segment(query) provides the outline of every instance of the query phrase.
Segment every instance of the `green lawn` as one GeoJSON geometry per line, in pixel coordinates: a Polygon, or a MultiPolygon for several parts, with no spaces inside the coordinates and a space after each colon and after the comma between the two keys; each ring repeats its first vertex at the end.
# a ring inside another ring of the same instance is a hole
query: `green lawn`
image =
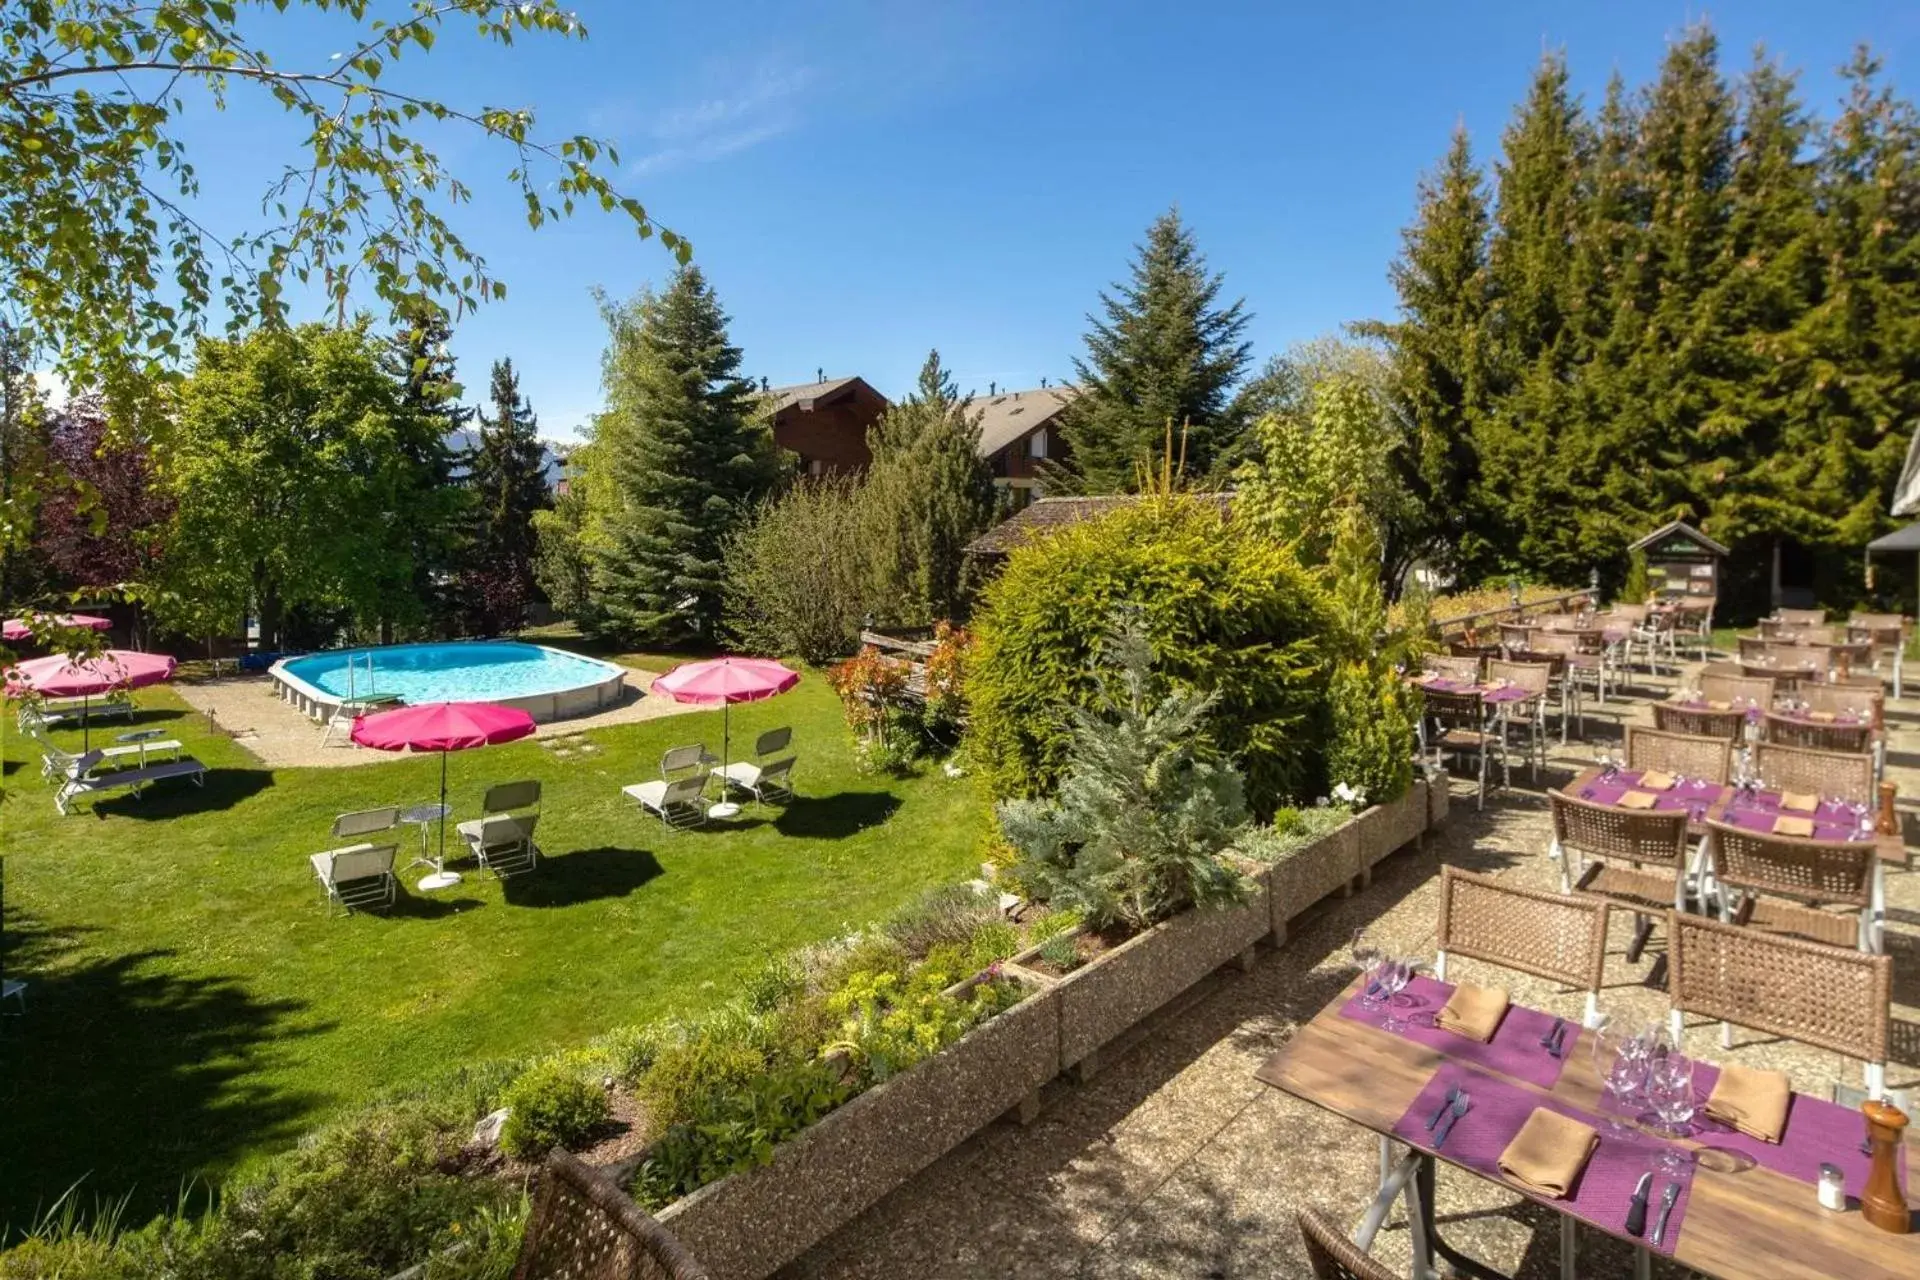
{"type": "MultiPolygon", "coordinates": [[[[936,768],[905,782],[859,774],[836,699],[811,672],[790,695],[734,709],[734,742],[782,722],[795,728],[798,800],[782,811],[749,805],[737,821],[701,831],[671,834],[620,794],[620,785],[654,776],[663,749],[698,737],[719,749],[718,711],[589,732],[600,752],[562,760],[533,740],[450,756],[450,795],[458,818],[473,816],[488,783],[535,776],[545,783],[539,872],[503,886],[473,871],[456,889],[426,898],[413,889],[390,917],[328,917],[308,865],[337,812],[435,797],[439,758],[404,756],[366,768],[266,770],[163,688],[141,692],[139,725],[166,728],[212,769],[204,788],[164,783],[142,799],[106,798],[62,819],[6,712],[4,829],[7,974],[30,980],[27,1017],[0,1021],[0,1225],[22,1221],[84,1174],[93,1195],[132,1193],[139,1214],[165,1205],[191,1175],[217,1175],[291,1140],[335,1106],[468,1058],[519,1055],[583,1040],[606,1028],[721,1001],[756,958],[884,915],[927,885],[960,878],[979,861],[988,810],[971,782],[949,780],[936,768]]],[[[419,848],[413,828],[401,829],[403,858],[419,848]]]]}

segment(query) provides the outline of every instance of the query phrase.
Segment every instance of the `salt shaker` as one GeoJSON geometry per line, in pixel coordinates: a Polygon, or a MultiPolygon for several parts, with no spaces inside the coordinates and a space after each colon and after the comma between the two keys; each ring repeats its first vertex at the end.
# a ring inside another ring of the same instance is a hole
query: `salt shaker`
{"type": "Polygon", "coordinates": [[[1838,1165],[1823,1162],[1819,1168],[1817,1187],[1818,1201],[1823,1208],[1834,1211],[1844,1211],[1847,1205],[1844,1173],[1838,1165]]]}

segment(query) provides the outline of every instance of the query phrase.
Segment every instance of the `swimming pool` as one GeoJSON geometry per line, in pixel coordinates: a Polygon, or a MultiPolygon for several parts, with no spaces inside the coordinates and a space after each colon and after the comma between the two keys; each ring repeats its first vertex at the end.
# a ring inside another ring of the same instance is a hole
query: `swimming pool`
{"type": "Polygon", "coordinates": [[[408,705],[445,701],[481,701],[525,709],[538,721],[585,714],[620,702],[625,671],[617,665],[543,646],[515,641],[466,641],[338,650],[282,659],[270,669],[281,697],[316,719],[327,719],[345,699],[375,694],[396,696],[408,705]]]}

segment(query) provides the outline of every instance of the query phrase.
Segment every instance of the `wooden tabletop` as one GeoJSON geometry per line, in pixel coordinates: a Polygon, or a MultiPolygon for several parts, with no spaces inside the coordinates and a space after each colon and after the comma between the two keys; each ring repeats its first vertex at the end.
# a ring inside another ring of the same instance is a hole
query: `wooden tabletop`
{"type": "MultiPolygon", "coordinates": [[[[1696,1166],[1690,1195],[1673,1256],[1679,1263],[1723,1280],[1865,1280],[1869,1277],[1920,1277],[1920,1234],[1894,1235],[1868,1225],[1856,1208],[1836,1214],[1818,1207],[1813,1186],[1757,1166],[1733,1173],[1696,1166]]],[[[1338,1014],[1357,987],[1357,979],[1255,1073],[1257,1079],[1377,1133],[1388,1134],[1448,1056],[1441,1051],[1338,1014]]],[[[1550,1091],[1504,1077],[1517,1087],[1596,1111],[1600,1092],[1589,1054],[1577,1051],[1569,1057],[1555,1086],[1550,1091]]],[[[1907,1141],[1908,1204],[1920,1209],[1920,1139],[1910,1125],[1907,1141]]],[[[1561,1203],[1535,1196],[1503,1178],[1468,1169],[1558,1213],[1561,1203]]],[[[1434,1158],[1452,1164],[1444,1149],[1434,1158]]]]}
{"type": "MultiPolygon", "coordinates": [[[[1905,867],[1910,866],[1910,855],[1902,834],[1875,833],[1875,849],[1882,863],[1905,867]]],[[[1577,798],[1581,790],[1600,779],[1601,771],[1598,766],[1590,766],[1579,773],[1562,789],[1566,794],[1577,798]]],[[[1709,804],[1706,815],[1709,820],[1723,821],[1725,807],[1732,797],[1732,787],[1720,786],[1716,799],[1709,804]]],[[[1689,820],[1689,836],[1698,840],[1706,834],[1705,825],[1689,820]]]]}

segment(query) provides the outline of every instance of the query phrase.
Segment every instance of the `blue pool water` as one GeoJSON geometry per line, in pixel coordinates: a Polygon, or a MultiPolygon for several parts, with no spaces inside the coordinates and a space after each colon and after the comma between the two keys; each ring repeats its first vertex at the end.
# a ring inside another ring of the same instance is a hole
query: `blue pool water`
{"type": "Polygon", "coordinates": [[[488,701],[556,693],[596,685],[621,672],[611,664],[535,645],[507,640],[389,646],[324,652],[287,660],[281,669],[323,692],[340,698],[368,693],[368,661],[371,654],[373,692],[397,695],[409,704],[448,701],[488,701]]]}

